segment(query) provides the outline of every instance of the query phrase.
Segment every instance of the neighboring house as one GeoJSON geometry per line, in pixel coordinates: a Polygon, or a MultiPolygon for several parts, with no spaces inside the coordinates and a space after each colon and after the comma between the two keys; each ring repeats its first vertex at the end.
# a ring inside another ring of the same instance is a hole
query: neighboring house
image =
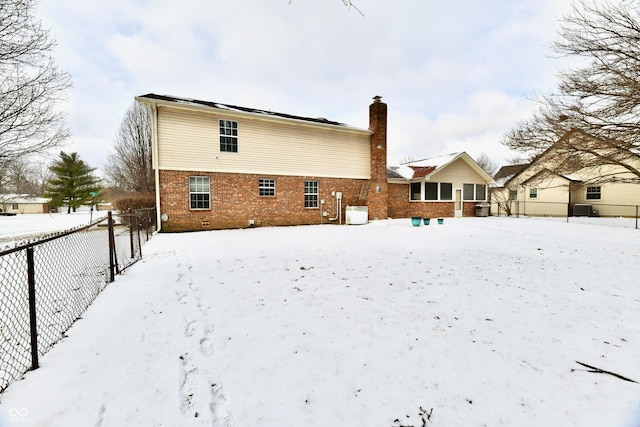
{"type": "Polygon", "coordinates": [[[0,212],[20,214],[43,213],[50,213],[50,208],[48,199],[24,194],[0,194],[0,212]]]}
{"type": "Polygon", "coordinates": [[[260,226],[332,223],[344,223],[346,206],[367,206],[369,219],[385,219],[389,217],[404,217],[419,212],[436,216],[473,215],[472,205],[477,200],[485,200],[487,183],[492,181],[468,155],[461,153],[440,164],[434,164],[431,172],[411,175],[388,176],[387,161],[387,105],[377,96],[369,108],[369,126],[366,130],[321,118],[310,118],[218,103],[152,94],[135,97],[140,102],[150,107],[152,120],[152,151],[156,185],[156,200],[159,223],[163,231],[183,231],[260,226]],[[443,183],[437,200],[430,199],[432,193],[425,193],[434,183],[443,183]],[[420,199],[412,199],[411,191],[421,186],[420,199]],[[447,199],[446,190],[450,187],[451,197],[447,199]],[[461,209],[456,210],[456,199],[461,209]]]}
{"type": "MultiPolygon", "coordinates": [[[[569,163],[579,161],[563,150],[559,150],[553,145],[529,164],[503,167],[494,178],[496,185],[491,191],[492,213],[513,214],[535,216],[556,216],[581,215],[620,216],[635,214],[634,206],[640,205],[640,185],[637,178],[622,165],[591,165],[587,167],[573,166],[569,163]]],[[[571,138],[570,132],[562,138],[571,138]]],[[[640,167],[640,159],[635,163],[640,167]]],[[[561,139],[558,144],[567,142],[561,139]]]]}
{"type": "Polygon", "coordinates": [[[488,186],[493,180],[467,153],[463,152],[405,163],[399,166],[389,168],[389,189],[390,217],[398,217],[419,216],[432,218],[445,217],[475,216],[476,205],[485,203],[488,199],[488,186]]]}

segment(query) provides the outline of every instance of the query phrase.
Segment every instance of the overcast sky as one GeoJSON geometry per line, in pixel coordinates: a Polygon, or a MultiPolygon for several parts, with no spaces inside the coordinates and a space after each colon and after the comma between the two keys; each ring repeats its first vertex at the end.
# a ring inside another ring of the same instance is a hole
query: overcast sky
{"type": "Polygon", "coordinates": [[[368,128],[368,108],[373,96],[380,95],[389,106],[388,157],[390,166],[408,158],[418,159],[466,150],[474,158],[485,152],[500,165],[514,155],[499,143],[505,132],[536,108],[530,98],[535,94],[552,91],[563,60],[553,58],[549,46],[557,36],[560,18],[570,10],[570,0],[466,0],[454,1],[402,0],[353,0],[365,17],[339,0],[116,0],[98,2],[82,0],[41,0],[37,13],[58,43],[54,55],[59,67],[71,73],[73,84],[65,105],[73,138],[63,149],[77,152],[89,165],[101,168],[112,149],[115,134],[125,112],[137,95],[152,93],[207,100],[311,117],[323,117],[361,128],[368,128]]]}

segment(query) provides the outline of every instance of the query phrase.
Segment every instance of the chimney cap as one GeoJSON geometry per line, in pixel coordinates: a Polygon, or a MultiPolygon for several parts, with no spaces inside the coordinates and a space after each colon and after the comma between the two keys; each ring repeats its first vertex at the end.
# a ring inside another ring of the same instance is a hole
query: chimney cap
{"type": "Polygon", "coordinates": [[[378,103],[381,102],[382,97],[377,95],[373,97],[374,102],[378,103]]]}

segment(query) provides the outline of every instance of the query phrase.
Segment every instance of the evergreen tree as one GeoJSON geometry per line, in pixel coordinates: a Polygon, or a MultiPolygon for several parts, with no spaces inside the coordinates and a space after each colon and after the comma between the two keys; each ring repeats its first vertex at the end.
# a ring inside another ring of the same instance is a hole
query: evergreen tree
{"type": "Polygon", "coordinates": [[[68,154],[62,151],[59,158],[49,168],[53,175],[48,181],[45,196],[49,198],[52,206],[67,206],[67,213],[74,212],[79,206],[90,204],[92,200],[91,192],[95,193],[100,191],[99,179],[92,175],[95,168],[91,168],[80,159],[77,153],[68,154]]]}

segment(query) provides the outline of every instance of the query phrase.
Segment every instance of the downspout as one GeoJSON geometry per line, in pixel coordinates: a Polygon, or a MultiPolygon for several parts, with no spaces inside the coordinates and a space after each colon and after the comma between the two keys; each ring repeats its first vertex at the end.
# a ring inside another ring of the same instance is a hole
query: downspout
{"type": "Polygon", "coordinates": [[[161,231],[162,225],[160,207],[160,191],[159,172],[158,149],[157,105],[154,103],[150,105],[151,109],[152,140],[152,165],[154,170],[156,207],[156,233],[161,231]]]}

